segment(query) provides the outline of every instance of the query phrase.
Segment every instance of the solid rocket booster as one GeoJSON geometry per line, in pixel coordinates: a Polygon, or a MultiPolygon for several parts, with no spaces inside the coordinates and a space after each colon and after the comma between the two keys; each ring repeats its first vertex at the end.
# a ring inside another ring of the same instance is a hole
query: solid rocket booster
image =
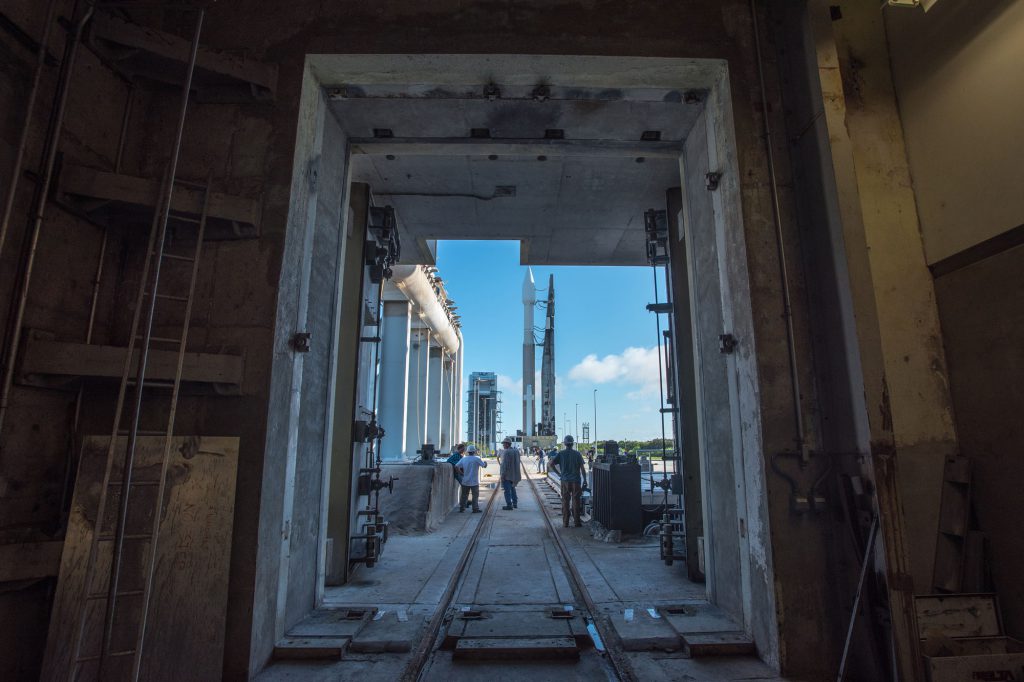
{"type": "Polygon", "coordinates": [[[524,278],[522,292],[522,300],[524,309],[523,365],[522,396],[523,418],[523,433],[528,436],[535,435],[536,392],[535,387],[535,351],[534,328],[534,311],[536,303],[536,290],[532,271],[529,267],[524,278]]]}

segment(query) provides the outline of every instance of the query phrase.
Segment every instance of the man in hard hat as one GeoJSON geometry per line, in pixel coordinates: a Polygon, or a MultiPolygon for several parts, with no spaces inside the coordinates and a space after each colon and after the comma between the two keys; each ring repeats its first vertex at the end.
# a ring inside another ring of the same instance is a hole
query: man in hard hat
{"type": "Polygon", "coordinates": [[[558,474],[561,486],[563,527],[569,527],[570,511],[576,527],[582,526],[581,515],[581,501],[584,470],[584,458],[574,447],[574,438],[568,434],[564,439],[565,448],[552,458],[548,466],[558,474]]]}
{"type": "Polygon", "coordinates": [[[506,437],[503,441],[503,448],[499,455],[501,481],[506,503],[502,510],[512,510],[517,508],[518,504],[516,485],[522,479],[520,451],[513,447],[511,437],[506,437]]]}
{"type": "Polygon", "coordinates": [[[486,468],[488,464],[477,455],[477,449],[475,445],[469,444],[466,456],[459,460],[455,467],[462,472],[459,512],[464,512],[469,502],[469,498],[472,497],[472,513],[481,513],[479,506],[479,471],[481,467],[486,468]]]}

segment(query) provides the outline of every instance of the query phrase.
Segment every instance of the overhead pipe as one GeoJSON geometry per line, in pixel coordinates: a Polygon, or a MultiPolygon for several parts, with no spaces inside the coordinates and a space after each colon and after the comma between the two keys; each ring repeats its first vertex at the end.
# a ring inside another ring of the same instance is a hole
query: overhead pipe
{"type": "Polygon", "coordinates": [[[21,331],[42,225],[46,211],[66,109],[68,94],[75,61],[82,36],[94,12],[94,5],[89,3],[76,25],[65,51],[57,93],[57,101],[51,126],[46,140],[41,184],[37,187],[37,196],[33,212],[33,220],[28,232],[28,245],[15,315],[11,328],[11,336],[5,358],[3,383],[0,392],[0,434],[7,414],[14,373],[14,367],[21,340],[21,331]]]}
{"type": "Polygon", "coordinates": [[[448,312],[428,276],[425,267],[418,265],[396,265],[392,267],[393,273],[391,281],[416,306],[419,316],[431,331],[433,335],[450,354],[458,353],[461,343],[461,337],[452,322],[448,312]]]}
{"type": "Polygon", "coordinates": [[[22,167],[42,74],[48,52],[47,47],[56,9],[57,0],[50,0],[37,53],[37,60],[31,87],[28,94],[24,121],[21,132],[13,166],[9,180],[2,218],[0,222],[0,254],[2,254],[8,230],[16,193],[22,171],[22,167]]]}

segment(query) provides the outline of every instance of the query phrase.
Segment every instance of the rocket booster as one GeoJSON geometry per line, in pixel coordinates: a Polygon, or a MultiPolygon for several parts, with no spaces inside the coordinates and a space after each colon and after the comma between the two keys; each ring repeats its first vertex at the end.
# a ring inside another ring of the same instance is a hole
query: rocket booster
{"type": "Polygon", "coordinates": [[[535,352],[534,329],[534,313],[536,301],[536,290],[532,270],[528,268],[522,287],[522,300],[524,308],[523,368],[523,393],[522,397],[523,417],[523,433],[529,436],[535,434],[536,393],[535,386],[535,352]]]}

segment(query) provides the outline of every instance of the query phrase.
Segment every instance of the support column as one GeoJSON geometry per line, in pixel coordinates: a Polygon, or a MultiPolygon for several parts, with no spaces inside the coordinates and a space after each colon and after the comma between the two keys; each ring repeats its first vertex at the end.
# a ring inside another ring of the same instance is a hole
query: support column
{"type": "Polygon", "coordinates": [[[428,394],[426,416],[427,421],[426,438],[425,442],[433,443],[435,446],[439,446],[440,442],[442,370],[442,361],[443,349],[431,344],[429,348],[429,375],[427,387],[428,394]]]}
{"type": "Polygon", "coordinates": [[[453,374],[453,363],[450,355],[445,352],[442,362],[443,374],[441,384],[440,409],[441,413],[440,422],[440,434],[438,445],[441,450],[447,451],[451,447],[452,435],[451,437],[452,411],[451,394],[453,374]]]}
{"type": "Polygon", "coordinates": [[[429,381],[429,364],[428,359],[429,331],[424,328],[412,329],[411,337],[410,362],[408,387],[406,443],[405,450],[411,459],[416,457],[416,452],[422,445],[426,436],[427,388],[429,381]]]}
{"type": "Polygon", "coordinates": [[[464,350],[462,337],[460,333],[460,345],[456,360],[457,370],[457,379],[455,389],[455,398],[457,410],[457,414],[455,426],[455,433],[460,434],[464,433],[463,426],[465,422],[464,417],[465,411],[464,377],[463,364],[464,350]]]}
{"type": "Polygon", "coordinates": [[[407,301],[385,301],[383,308],[383,318],[381,331],[380,393],[379,397],[378,420],[385,431],[385,436],[381,443],[381,456],[383,461],[400,461],[415,456],[415,451],[408,451],[408,411],[410,371],[411,331],[411,304],[407,301]]]}

